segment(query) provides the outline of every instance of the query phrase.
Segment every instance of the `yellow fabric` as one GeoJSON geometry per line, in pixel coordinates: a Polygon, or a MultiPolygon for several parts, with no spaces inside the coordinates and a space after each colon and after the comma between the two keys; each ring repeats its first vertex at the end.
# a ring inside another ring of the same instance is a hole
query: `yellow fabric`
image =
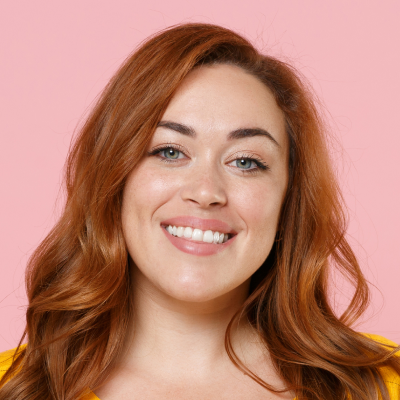
{"type": "MultiPolygon", "coordinates": [[[[400,376],[391,369],[385,367],[380,370],[383,378],[388,390],[391,400],[400,400],[400,376]]],[[[386,347],[387,345],[392,346],[398,346],[396,343],[383,337],[378,335],[368,334],[363,334],[386,347]]],[[[400,356],[399,350],[396,354],[396,356],[400,356]]],[[[92,400],[99,400],[95,396],[92,400]]]]}
{"type": "MultiPolygon", "coordinates": [[[[16,353],[16,349],[12,349],[2,353],[0,353],[0,379],[2,378],[5,373],[10,367],[12,363],[13,358],[16,353]]],[[[25,346],[27,345],[23,345],[22,347],[21,345],[21,351],[25,346]]]]}
{"type": "MultiPolygon", "coordinates": [[[[388,368],[383,368],[381,372],[389,392],[391,400],[400,400],[400,376],[392,370],[388,368]]],[[[15,349],[0,353],[0,380],[11,365],[13,356],[15,353],[15,349]]],[[[388,345],[397,346],[395,343],[381,336],[370,334],[364,334],[384,346],[388,345]]],[[[82,398],[81,400],[101,400],[92,392],[82,398]]]]}

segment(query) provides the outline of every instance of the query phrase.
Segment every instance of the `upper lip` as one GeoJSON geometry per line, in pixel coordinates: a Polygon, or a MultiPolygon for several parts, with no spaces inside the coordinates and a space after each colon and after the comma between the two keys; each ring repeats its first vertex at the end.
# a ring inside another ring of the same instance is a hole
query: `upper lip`
{"type": "Polygon", "coordinates": [[[179,216],[177,217],[169,218],[161,222],[161,225],[167,226],[169,225],[174,226],[178,226],[195,228],[200,229],[204,231],[208,230],[217,231],[220,233],[226,233],[234,235],[237,233],[228,224],[220,220],[214,219],[202,219],[197,217],[189,216],[179,216]]]}

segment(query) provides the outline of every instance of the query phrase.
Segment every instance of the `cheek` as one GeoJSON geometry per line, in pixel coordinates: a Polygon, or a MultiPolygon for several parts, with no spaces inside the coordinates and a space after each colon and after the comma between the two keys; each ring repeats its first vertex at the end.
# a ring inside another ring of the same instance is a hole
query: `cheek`
{"type": "Polygon", "coordinates": [[[279,181],[267,180],[263,182],[254,182],[254,184],[238,187],[235,191],[235,207],[240,217],[245,223],[247,232],[245,240],[246,244],[243,248],[246,252],[245,259],[251,264],[260,266],[267,257],[273,245],[275,239],[281,207],[285,191],[285,186],[279,181]]]}
{"type": "Polygon", "coordinates": [[[278,222],[280,210],[282,204],[284,192],[284,187],[279,182],[277,183],[267,179],[265,182],[257,182],[244,186],[239,186],[235,189],[233,199],[235,207],[242,218],[245,222],[250,233],[257,233],[261,234],[266,229],[269,231],[276,228],[278,222]]]}
{"type": "Polygon", "coordinates": [[[143,164],[135,169],[128,178],[124,189],[121,213],[123,233],[129,253],[136,265],[146,265],[150,254],[155,253],[153,248],[155,239],[154,232],[157,232],[158,224],[156,221],[157,211],[165,204],[169,201],[176,191],[176,185],[170,176],[166,177],[160,170],[155,171],[147,166],[143,164]]]}
{"type": "Polygon", "coordinates": [[[130,219],[139,219],[148,221],[156,210],[162,205],[165,204],[176,191],[175,186],[177,186],[171,178],[171,176],[164,176],[159,170],[156,172],[151,169],[142,167],[138,167],[129,177],[126,184],[124,192],[122,210],[123,220],[130,219]]]}

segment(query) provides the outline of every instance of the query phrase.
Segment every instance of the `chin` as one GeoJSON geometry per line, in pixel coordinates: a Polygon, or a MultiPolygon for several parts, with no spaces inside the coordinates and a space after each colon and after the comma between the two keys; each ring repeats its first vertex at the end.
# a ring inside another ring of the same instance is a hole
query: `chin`
{"type": "Polygon", "coordinates": [[[201,303],[211,301],[225,294],[221,289],[217,288],[213,289],[213,285],[209,283],[202,282],[184,281],[186,282],[176,282],[173,287],[168,288],[166,294],[175,299],[182,302],[201,303]]]}
{"type": "Polygon", "coordinates": [[[186,277],[186,279],[175,280],[174,282],[170,282],[164,293],[179,302],[196,303],[211,303],[216,300],[220,301],[224,296],[228,300],[233,298],[237,299],[243,296],[243,284],[238,286],[233,284],[228,286],[220,284],[223,282],[212,282],[212,280],[201,280],[197,279],[197,280],[190,279],[186,277]]]}

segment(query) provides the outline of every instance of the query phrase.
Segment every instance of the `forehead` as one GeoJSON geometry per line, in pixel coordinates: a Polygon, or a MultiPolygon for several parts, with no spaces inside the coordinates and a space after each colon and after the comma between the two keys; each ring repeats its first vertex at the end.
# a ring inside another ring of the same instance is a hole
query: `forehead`
{"type": "Polygon", "coordinates": [[[278,142],[284,146],[286,141],[285,122],[284,114],[278,106],[272,93],[259,79],[236,66],[222,64],[218,65],[197,67],[187,75],[171,100],[164,114],[162,119],[188,125],[192,127],[198,132],[205,134],[212,133],[214,140],[218,134],[225,135],[229,132],[241,128],[261,128],[273,133],[278,142]]]}

